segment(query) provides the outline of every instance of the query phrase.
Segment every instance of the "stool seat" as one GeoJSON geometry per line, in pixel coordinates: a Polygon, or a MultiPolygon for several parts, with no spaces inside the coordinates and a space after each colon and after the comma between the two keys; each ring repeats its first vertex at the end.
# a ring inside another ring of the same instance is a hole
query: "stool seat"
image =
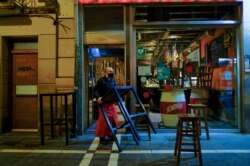
{"type": "Polygon", "coordinates": [[[188,106],[195,107],[196,108],[200,108],[207,107],[207,105],[200,103],[196,103],[194,104],[188,104],[188,106]]]}
{"type": "MultiPolygon", "coordinates": [[[[148,104],[143,104],[143,105],[147,112],[149,111],[150,105],[148,104]]],[[[140,108],[140,105],[139,104],[135,104],[136,109],[140,108]]]]}
{"type": "Polygon", "coordinates": [[[210,139],[208,125],[208,117],[207,113],[208,109],[209,109],[207,105],[201,103],[198,103],[194,104],[188,104],[188,113],[193,113],[199,115],[201,118],[201,112],[203,115],[204,122],[205,126],[206,134],[208,140],[210,139]]]}
{"type": "Polygon", "coordinates": [[[179,118],[182,120],[186,120],[184,119],[189,120],[193,120],[200,119],[200,117],[195,114],[179,114],[178,117],[179,118]]]}
{"type": "Polygon", "coordinates": [[[177,134],[175,144],[175,148],[174,153],[175,157],[177,154],[177,161],[178,165],[180,162],[181,154],[182,150],[184,152],[194,152],[196,158],[198,152],[199,162],[201,166],[202,164],[202,158],[200,140],[199,134],[200,126],[200,116],[199,116],[195,114],[180,114],[178,115],[177,134]],[[189,139],[189,141],[185,139],[185,141],[183,141],[183,137],[191,137],[191,142],[189,139]],[[185,124],[187,125],[189,126],[185,126],[185,124]]]}

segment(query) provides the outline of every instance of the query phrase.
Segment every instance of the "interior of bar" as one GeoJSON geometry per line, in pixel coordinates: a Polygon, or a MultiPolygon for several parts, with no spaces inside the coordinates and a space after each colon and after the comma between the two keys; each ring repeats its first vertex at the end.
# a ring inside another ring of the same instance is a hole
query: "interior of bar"
{"type": "Polygon", "coordinates": [[[137,73],[137,90],[144,104],[147,104],[153,117],[158,118],[158,127],[172,127],[176,126],[177,114],[182,113],[186,113],[187,109],[187,104],[195,104],[200,103],[208,105],[208,116],[211,124],[215,124],[215,128],[226,127],[235,128],[237,117],[237,112],[235,112],[235,76],[236,72],[235,43],[235,33],[234,29],[204,29],[200,28],[199,30],[195,29],[170,29],[166,31],[161,30],[144,33],[146,31],[138,31],[138,37],[137,64],[138,68],[137,73]],[[151,43],[147,42],[151,36],[155,36],[158,35],[158,40],[154,38],[151,43]],[[192,34],[196,36],[196,41],[190,44],[190,39],[193,40],[192,34]],[[221,126],[217,124],[223,124],[221,126]]]}

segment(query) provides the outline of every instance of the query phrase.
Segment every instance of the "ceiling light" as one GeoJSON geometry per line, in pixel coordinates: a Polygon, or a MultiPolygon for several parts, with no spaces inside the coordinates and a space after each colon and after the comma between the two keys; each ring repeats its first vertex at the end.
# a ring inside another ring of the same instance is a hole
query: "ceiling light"
{"type": "Polygon", "coordinates": [[[179,35],[178,35],[170,35],[169,34],[168,39],[178,39],[183,37],[179,35]]]}

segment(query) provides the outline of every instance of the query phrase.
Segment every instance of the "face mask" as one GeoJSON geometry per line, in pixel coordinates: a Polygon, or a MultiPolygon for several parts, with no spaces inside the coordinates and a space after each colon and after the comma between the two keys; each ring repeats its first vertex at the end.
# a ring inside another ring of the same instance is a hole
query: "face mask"
{"type": "Polygon", "coordinates": [[[109,78],[113,78],[114,74],[115,73],[109,73],[108,76],[109,78]]]}

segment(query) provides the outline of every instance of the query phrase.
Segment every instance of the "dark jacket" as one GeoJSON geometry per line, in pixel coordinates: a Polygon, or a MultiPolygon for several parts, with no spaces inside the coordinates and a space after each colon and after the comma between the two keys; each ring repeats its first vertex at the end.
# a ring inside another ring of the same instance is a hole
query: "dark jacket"
{"type": "Polygon", "coordinates": [[[110,91],[111,91],[114,86],[116,86],[116,83],[114,79],[112,78],[108,79],[104,76],[105,77],[102,77],[98,80],[96,85],[94,89],[94,95],[96,98],[103,97],[110,91]]]}

